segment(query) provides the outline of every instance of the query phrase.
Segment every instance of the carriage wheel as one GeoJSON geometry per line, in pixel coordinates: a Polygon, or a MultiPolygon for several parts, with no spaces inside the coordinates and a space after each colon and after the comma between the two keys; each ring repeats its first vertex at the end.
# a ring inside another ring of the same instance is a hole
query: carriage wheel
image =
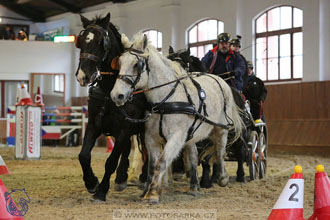
{"type": "Polygon", "coordinates": [[[262,131],[259,136],[259,149],[260,161],[259,178],[261,179],[266,175],[267,167],[267,140],[264,133],[262,131]]]}
{"type": "Polygon", "coordinates": [[[254,180],[258,178],[259,177],[258,173],[259,167],[259,144],[259,136],[257,132],[252,130],[248,144],[249,150],[248,148],[249,152],[248,163],[250,176],[250,180],[254,180]]]}

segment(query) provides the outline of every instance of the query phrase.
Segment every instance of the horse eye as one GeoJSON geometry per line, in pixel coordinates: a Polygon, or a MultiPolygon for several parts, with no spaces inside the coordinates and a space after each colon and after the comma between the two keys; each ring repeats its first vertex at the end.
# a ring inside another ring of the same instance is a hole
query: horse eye
{"type": "Polygon", "coordinates": [[[137,62],[134,66],[134,68],[137,68],[137,64],[138,66],[137,62]]]}

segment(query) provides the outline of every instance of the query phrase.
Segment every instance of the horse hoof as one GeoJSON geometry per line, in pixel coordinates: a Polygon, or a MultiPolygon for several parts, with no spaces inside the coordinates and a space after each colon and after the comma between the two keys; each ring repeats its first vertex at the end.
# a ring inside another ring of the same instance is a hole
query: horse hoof
{"type": "Polygon", "coordinates": [[[159,204],[159,197],[146,197],[146,196],[142,199],[145,201],[149,204],[159,204]]]}
{"type": "Polygon", "coordinates": [[[238,175],[236,178],[236,182],[246,183],[246,181],[243,175],[243,177],[238,177],[238,175]]]}
{"type": "Polygon", "coordinates": [[[149,191],[148,191],[144,197],[143,200],[144,200],[150,204],[158,204],[159,202],[159,193],[158,195],[157,191],[153,190],[149,191]]]}
{"type": "Polygon", "coordinates": [[[93,200],[96,201],[101,202],[105,202],[106,200],[106,194],[105,194],[101,192],[96,192],[93,196],[93,200]]]}
{"type": "Polygon", "coordinates": [[[217,183],[217,177],[212,177],[211,180],[211,185],[213,183],[217,183]]]}
{"type": "Polygon", "coordinates": [[[229,177],[227,176],[223,178],[219,178],[218,181],[217,180],[219,186],[224,187],[228,185],[229,181],[229,177]]]}
{"type": "Polygon", "coordinates": [[[125,188],[126,190],[127,184],[126,180],[125,182],[124,182],[120,184],[115,183],[115,188],[114,186],[115,191],[123,191],[125,188]]]}
{"type": "Polygon", "coordinates": [[[206,188],[207,189],[212,187],[212,183],[209,181],[205,181],[201,180],[200,183],[200,187],[202,188],[206,188]]]}
{"type": "Polygon", "coordinates": [[[140,182],[139,181],[137,185],[140,190],[144,190],[146,187],[146,183],[147,185],[146,181],[145,183],[140,182]]]}
{"type": "Polygon", "coordinates": [[[173,174],[173,178],[175,181],[179,181],[183,179],[184,179],[185,175],[184,173],[175,173],[173,174]]]}
{"type": "Polygon", "coordinates": [[[99,181],[97,179],[96,185],[92,188],[87,188],[87,191],[92,194],[96,193],[97,190],[99,185],[99,181]]]}
{"type": "Polygon", "coordinates": [[[198,196],[199,188],[196,184],[195,186],[191,186],[189,192],[187,193],[195,197],[198,196]]]}

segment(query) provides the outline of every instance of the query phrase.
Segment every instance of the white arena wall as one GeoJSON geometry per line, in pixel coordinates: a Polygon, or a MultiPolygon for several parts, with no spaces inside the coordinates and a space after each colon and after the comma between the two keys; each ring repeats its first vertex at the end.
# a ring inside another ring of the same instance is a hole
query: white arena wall
{"type": "MultiPolygon", "coordinates": [[[[163,33],[163,52],[167,54],[168,46],[172,45],[176,50],[187,47],[187,39],[186,32],[195,22],[207,18],[215,18],[224,22],[225,31],[230,33],[234,36],[238,34],[243,36],[242,42],[243,48],[254,44],[254,19],[265,10],[278,5],[291,5],[304,10],[303,33],[304,62],[303,67],[303,82],[330,80],[329,44],[330,40],[330,0],[324,0],[234,0],[230,1],[226,0],[138,0],[133,2],[122,4],[109,3],[89,8],[81,13],[90,19],[99,14],[104,15],[109,12],[111,13],[111,21],[120,28],[120,32],[124,33],[130,37],[139,30],[156,29],[163,33]]],[[[70,97],[86,96],[88,91],[84,88],[80,88],[74,76],[78,62],[79,50],[75,49],[73,44],[31,41],[27,42],[9,41],[0,41],[0,79],[29,79],[29,74],[38,72],[43,73],[66,73],[66,104],[70,104],[70,97]]],[[[65,33],[78,34],[82,28],[79,15],[70,13],[61,15],[52,17],[45,23],[36,23],[31,25],[31,33],[64,26],[65,33]]],[[[253,59],[253,46],[242,52],[247,59],[253,59]]],[[[2,7],[1,13],[7,13],[2,7]]]]}

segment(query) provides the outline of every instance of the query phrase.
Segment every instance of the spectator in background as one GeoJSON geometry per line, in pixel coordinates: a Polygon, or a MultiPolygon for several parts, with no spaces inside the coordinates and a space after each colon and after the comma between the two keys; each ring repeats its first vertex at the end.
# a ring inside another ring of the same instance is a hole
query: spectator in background
{"type": "Polygon", "coordinates": [[[9,40],[16,40],[15,33],[12,28],[8,25],[7,24],[3,30],[2,28],[0,35],[0,39],[9,40]]]}
{"type": "Polygon", "coordinates": [[[21,29],[18,34],[18,35],[17,39],[20,40],[27,41],[28,40],[26,32],[22,29],[21,29]]]}

